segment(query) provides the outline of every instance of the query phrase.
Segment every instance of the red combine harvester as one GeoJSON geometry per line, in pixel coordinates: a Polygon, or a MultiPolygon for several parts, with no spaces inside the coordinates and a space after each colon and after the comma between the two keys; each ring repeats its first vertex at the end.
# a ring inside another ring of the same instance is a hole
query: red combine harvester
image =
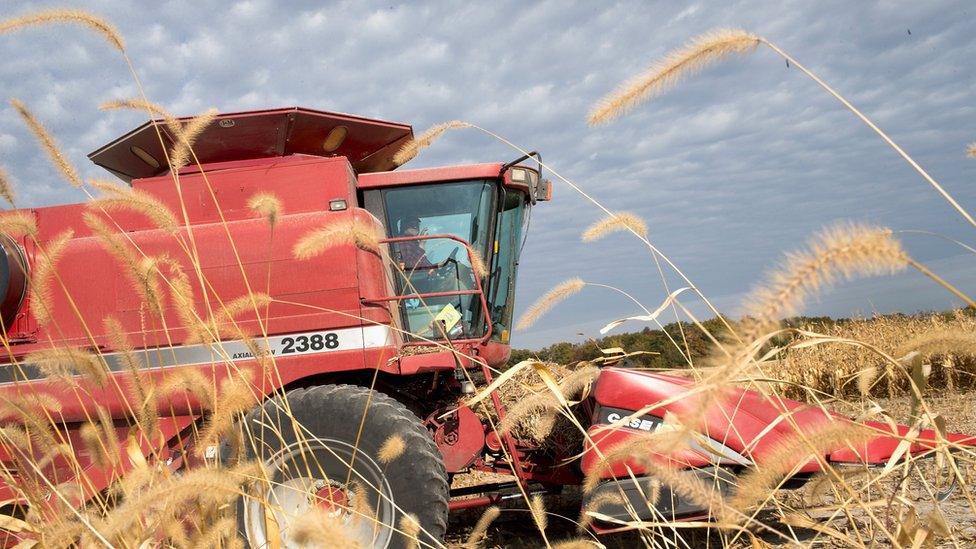
{"type": "MultiPolygon", "coordinates": [[[[290,521],[313,505],[327,505],[365,546],[401,546],[404,542],[397,529],[404,512],[416,516],[429,542],[445,534],[449,510],[483,506],[532,492],[579,483],[615,445],[660,427],[667,412],[683,413],[688,379],[605,367],[579,408],[590,434],[587,444],[562,456],[534,443],[497,433],[463,402],[475,391],[467,371],[480,371],[490,384],[492,370],[508,361],[517,268],[531,206],[550,199],[551,189],[527,156],[512,162],[397,171],[392,155],[413,136],[409,125],[298,108],[221,114],[195,141],[194,152],[202,167],[181,168],[176,186],[163,150],[174,142],[165,124],[149,122],[89,155],[91,160],[188,219],[192,229],[173,236],[132,211],[100,215],[145,255],[175,259],[194,282],[194,301],[201,317],[250,292],[266,292],[274,299],[260,318],[252,310],[236,317],[239,331],[262,343],[275,359],[276,375],[261,382],[262,403],[243,418],[249,450],[265,460],[274,477],[264,501],[244,499],[239,504],[240,531],[251,547],[279,546],[266,512],[284,537],[290,521]],[[374,251],[351,244],[335,245],[308,259],[296,260],[291,250],[310,231],[353,220],[374,225],[387,236],[384,245],[397,270],[374,251]],[[512,482],[450,491],[450,476],[473,470],[513,475],[512,482]],[[283,202],[283,213],[273,226],[246,207],[258,192],[270,192],[283,202]],[[375,505],[377,524],[351,519],[352,477],[375,505]],[[405,442],[402,456],[381,464],[380,449],[395,434],[405,442]],[[306,431],[302,443],[283,425],[286,406],[306,431]],[[199,266],[190,263],[176,236],[199,251],[199,266]]],[[[196,342],[172,303],[159,315],[166,323],[148,321],[143,300],[117,261],[83,220],[87,204],[32,209],[42,245],[69,228],[75,233],[57,264],[59,284],[51,294],[52,321],[40,327],[25,296],[30,274],[39,259],[34,240],[3,238],[0,263],[3,286],[2,316],[10,352],[0,396],[49,394],[61,402],[60,421],[82,467],[57,460],[45,465],[44,476],[55,484],[77,481],[83,488],[74,504],[81,506],[126,471],[129,457],[115,471],[101,467],[84,449],[79,430],[98,404],[111,412],[121,441],[132,430],[126,362],[101,320],[114,316],[137,348],[144,375],[158,381],[182,368],[196,368],[217,386],[233,369],[255,366],[254,346],[237,336],[213,344],[196,342]],[[53,347],[96,349],[116,380],[99,386],[82,381],[84,392],[47,377],[24,359],[29,353],[53,347]]],[[[707,416],[704,441],[665,459],[718,480],[718,490],[730,492],[737,474],[762,461],[779,442],[834,418],[802,404],[743,390],[707,416]]],[[[145,459],[162,460],[175,470],[196,465],[193,434],[206,418],[199,405],[183,393],[159,400],[161,444],[143,443],[145,459]]],[[[631,478],[648,474],[639,465],[621,463],[606,469],[591,498],[609,490],[626,496],[632,504],[604,507],[602,513],[625,520],[692,517],[707,511],[667,490],[652,509],[631,478]]],[[[879,436],[861,449],[841,448],[823,457],[829,462],[884,464],[908,428],[877,425],[879,436]]],[[[909,453],[931,452],[939,436],[923,431],[909,453]]],[[[0,451],[0,464],[13,479],[31,472],[15,470],[9,451],[0,451]]],[[[813,459],[795,474],[798,483],[822,467],[813,459]]],[[[0,500],[17,503],[16,486],[0,485],[0,500]]],[[[499,419],[506,413],[495,393],[489,401],[499,419]]],[[[202,455],[218,460],[223,449],[211,445],[202,455]]],[[[973,439],[948,434],[949,441],[969,444],[973,439]]]]}

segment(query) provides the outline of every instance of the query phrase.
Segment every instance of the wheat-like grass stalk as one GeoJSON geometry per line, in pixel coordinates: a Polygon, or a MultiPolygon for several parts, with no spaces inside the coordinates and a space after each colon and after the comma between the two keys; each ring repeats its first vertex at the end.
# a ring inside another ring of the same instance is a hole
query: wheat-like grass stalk
{"type": "Polygon", "coordinates": [[[84,223],[92,232],[98,240],[100,245],[112,256],[123,265],[133,287],[142,300],[154,314],[161,315],[164,306],[161,288],[156,275],[160,265],[170,261],[165,257],[140,257],[118,232],[114,232],[95,212],[85,211],[82,216],[84,223]]]}
{"type": "Polygon", "coordinates": [[[394,156],[393,160],[396,165],[402,165],[408,162],[414,158],[422,151],[428,147],[438,138],[444,133],[449,130],[470,127],[468,123],[457,120],[447,122],[435,125],[424,132],[418,137],[405,143],[394,156]]]}
{"type": "Polygon", "coordinates": [[[9,203],[12,207],[16,207],[15,202],[16,194],[13,188],[13,186],[5,169],[0,168],[0,196],[9,203]]]}
{"type": "Polygon", "coordinates": [[[550,434],[554,427],[555,416],[560,408],[560,402],[550,393],[546,393],[535,394],[521,399],[507,407],[505,416],[498,424],[497,428],[499,433],[506,434],[510,432],[518,426],[526,426],[532,439],[542,441],[550,434]]]}
{"type": "Polygon", "coordinates": [[[103,467],[114,467],[119,463],[122,453],[117,433],[111,415],[102,407],[98,407],[97,411],[98,417],[98,423],[85,423],[80,430],[80,434],[86,447],[94,457],[96,463],[103,467]]]}
{"type": "MultiPolygon", "coordinates": [[[[578,522],[578,530],[582,532],[588,529],[592,523],[594,519],[588,512],[599,512],[603,506],[612,505],[624,506],[627,502],[620,492],[614,491],[603,491],[587,501],[581,511],[580,518],[578,522]]],[[[653,505],[654,501],[649,504],[653,505]]]]}
{"type": "Polygon", "coordinates": [[[608,216],[596,222],[588,227],[583,233],[581,237],[583,242],[592,242],[610,234],[614,232],[631,230],[641,236],[646,238],[648,233],[647,225],[640,217],[635,214],[627,212],[616,212],[612,216],[608,216]]]}
{"type": "Polygon", "coordinates": [[[354,525],[364,520],[376,522],[376,511],[372,506],[370,502],[369,492],[365,486],[358,480],[352,480],[349,485],[349,497],[353,502],[352,512],[354,525]]]}
{"type": "Polygon", "coordinates": [[[120,34],[111,24],[100,18],[81,10],[67,9],[61,9],[49,10],[28,14],[0,22],[0,35],[28,27],[67,23],[82,25],[100,34],[113,46],[120,51],[125,51],[124,42],[120,34]]]}
{"type": "Polygon", "coordinates": [[[806,250],[789,253],[782,268],[769,275],[767,281],[754,290],[747,302],[746,314],[762,321],[771,321],[796,314],[809,296],[818,293],[839,279],[849,280],[862,276],[895,273],[909,266],[909,257],[889,229],[857,224],[839,224],[825,229],[811,240],[806,250]]]}
{"type": "Polygon", "coordinates": [[[589,120],[592,125],[605,122],[625,112],[646,99],[671,87],[682,77],[713,61],[732,53],[748,53],[761,43],[769,48],[803,73],[833,97],[871,129],[887,144],[891,147],[971,225],[976,227],[976,220],[951,195],[890,137],[849,101],[814,73],[775,44],[762,37],[739,30],[719,30],[707,33],[693,40],[684,48],[673,52],[646,72],[625,84],[599,102],[591,112],[589,120]]]}
{"type": "Polygon", "coordinates": [[[207,446],[219,443],[220,439],[234,427],[234,422],[239,416],[252,408],[256,402],[257,397],[249,382],[246,380],[242,371],[240,376],[234,375],[224,380],[218,389],[212,412],[207,424],[201,431],[198,436],[200,443],[196,445],[198,456],[202,458],[205,454],[207,446]]]}
{"type": "Polygon", "coordinates": [[[592,549],[602,547],[602,545],[598,545],[592,541],[583,539],[572,539],[570,540],[566,540],[554,543],[550,545],[552,549],[592,549]]]}
{"type": "Polygon", "coordinates": [[[145,111],[155,116],[169,120],[175,119],[171,114],[158,104],[139,98],[131,98],[129,99],[117,99],[104,102],[99,105],[99,109],[107,111],[114,110],[134,110],[145,111]]]}
{"type": "Polygon", "coordinates": [[[481,254],[475,249],[471,248],[470,251],[471,266],[472,270],[478,279],[485,279],[489,274],[489,270],[481,254]]]}
{"type": "Polygon", "coordinates": [[[35,351],[25,356],[25,362],[35,365],[45,376],[64,380],[69,383],[74,383],[73,376],[81,375],[102,387],[108,376],[108,372],[101,358],[83,349],[75,348],[60,347],[35,351]]]}
{"type": "MultiPolygon", "coordinates": [[[[518,400],[506,409],[506,415],[498,424],[498,433],[509,433],[518,427],[533,440],[541,442],[545,440],[551,433],[555,426],[556,417],[562,407],[560,400],[550,391],[544,391],[518,400]]],[[[581,398],[600,373],[600,369],[592,364],[578,368],[560,379],[558,385],[560,393],[564,400],[581,398]]]]}
{"type": "Polygon", "coordinates": [[[126,336],[123,326],[116,318],[109,316],[103,320],[105,330],[114,351],[120,354],[129,374],[129,383],[136,400],[136,416],[137,424],[147,438],[152,439],[158,429],[158,415],[155,400],[154,388],[148,385],[143,375],[143,362],[136,354],[132,345],[126,336]]]}
{"type": "Polygon", "coordinates": [[[531,326],[556,305],[582,290],[586,283],[579,278],[572,278],[561,283],[554,287],[535,302],[528,309],[519,320],[517,324],[517,329],[521,330],[529,328],[531,326]]]}
{"type": "Polygon", "coordinates": [[[377,454],[377,459],[383,464],[388,465],[403,455],[406,445],[401,435],[394,433],[388,437],[381,446],[377,454]]]}
{"type": "Polygon", "coordinates": [[[892,356],[902,357],[913,351],[917,351],[925,357],[937,354],[951,354],[976,355],[976,334],[969,330],[962,328],[951,328],[940,327],[918,334],[904,341],[892,351],[892,356]]]}
{"type": "Polygon", "coordinates": [[[273,301],[272,297],[265,293],[258,292],[239,297],[223,304],[219,313],[216,318],[216,323],[221,333],[236,333],[231,329],[236,318],[243,314],[267,307],[273,301]]]}
{"type": "Polygon", "coordinates": [[[205,409],[213,409],[215,399],[213,381],[203,374],[199,369],[190,367],[177,369],[166,375],[158,385],[157,396],[161,399],[178,392],[188,392],[194,396],[205,409]]]}
{"type": "Polygon", "coordinates": [[[349,538],[344,527],[336,518],[331,516],[322,509],[316,507],[298,517],[290,527],[288,533],[290,539],[301,546],[312,547],[333,547],[337,549],[362,549],[359,543],[349,538]]]}
{"type": "Polygon", "coordinates": [[[679,431],[660,431],[652,434],[635,436],[612,447],[606,452],[595,467],[587,473],[582,486],[584,493],[590,493],[601,481],[601,475],[615,463],[632,461],[645,469],[647,473],[668,486],[675,492],[701,505],[716,516],[722,517],[734,513],[735,507],[726,505],[724,498],[701,478],[692,472],[680,470],[657,461],[661,456],[668,456],[686,443],[685,435],[679,431]]]}
{"type": "Polygon", "coordinates": [[[712,357],[719,367],[706,378],[703,384],[705,388],[697,397],[698,403],[684,419],[687,428],[697,428],[707,413],[718,399],[723,398],[722,391],[727,381],[752,362],[754,355],[779,327],[781,318],[797,314],[809,298],[840,279],[850,280],[863,276],[897,272],[914,263],[888,228],[842,223],[828,227],[813,237],[805,249],[787,254],[784,265],[767,276],[767,280],[754,289],[745,302],[746,318],[741,322],[738,331],[738,340],[712,357]]]}
{"type": "Polygon", "coordinates": [[[223,505],[242,493],[242,485],[257,477],[254,471],[257,465],[249,463],[230,469],[220,469],[204,468],[189,470],[178,476],[172,476],[163,481],[146,487],[146,489],[123,501],[106,519],[99,527],[99,531],[107,538],[112,539],[123,535],[135,525],[153,518],[173,516],[176,511],[190,503],[201,505],[223,505]]]}
{"type": "Polygon", "coordinates": [[[235,518],[229,517],[223,517],[208,525],[205,524],[203,529],[182,547],[197,547],[201,548],[208,547],[213,548],[234,547],[241,542],[233,538],[237,533],[237,522],[235,518]]]}
{"type": "Polygon", "coordinates": [[[250,197],[246,206],[259,216],[265,217],[271,227],[275,226],[278,219],[283,214],[283,207],[281,201],[273,193],[267,192],[259,192],[250,197]]]}
{"type": "Polygon", "coordinates": [[[540,532],[545,532],[548,526],[548,515],[545,507],[545,503],[541,494],[535,494],[531,497],[529,508],[533,521],[540,532]]]}
{"type": "Polygon", "coordinates": [[[412,514],[408,513],[401,516],[398,525],[404,539],[404,545],[406,549],[418,549],[420,545],[418,538],[421,528],[418,518],[412,514]]]}
{"type": "Polygon", "coordinates": [[[176,140],[170,153],[170,167],[174,172],[190,163],[193,145],[199,136],[214,120],[218,113],[216,109],[211,109],[195,117],[184,123],[177,122],[168,124],[169,129],[173,132],[176,140]]]}
{"type": "Polygon", "coordinates": [[[343,220],[310,232],[300,238],[293,248],[293,255],[296,259],[303,260],[317,256],[330,249],[343,245],[354,245],[364,250],[379,253],[381,236],[375,225],[356,220],[343,220]]]}
{"type": "Polygon", "coordinates": [[[627,112],[646,100],[663,93],[674,86],[684,78],[699,71],[707,65],[733,54],[746,54],[752,52],[761,41],[760,37],[738,29],[720,29],[699,36],[680,49],[671,52],[662,60],[654,64],[643,73],[625,83],[599,101],[589,114],[589,121],[591,125],[603,124],[627,112]]]}
{"type": "Polygon", "coordinates": [[[77,171],[65,156],[54,138],[28,108],[24,103],[17,99],[10,99],[11,104],[40,143],[60,172],[73,187],[78,188],[82,187],[82,181],[77,171]]]}
{"type": "Polygon", "coordinates": [[[59,414],[62,408],[61,402],[48,394],[40,393],[36,393],[28,395],[0,396],[0,411],[4,417],[12,417],[16,418],[32,441],[37,444],[42,453],[55,453],[64,451],[64,447],[59,438],[54,431],[50,417],[59,414]]]}
{"type": "Polygon", "coordinates": [[[150,220],[155,226],[172,234],[178,231],[180,224],[171,210],[157,198],[147,192],[127,186],[118,185],[108,180],[89,180],[90,185],[102,192],[104,196],[96,198],[90,202],[90,208],[100,208],[108,211],[115,210],[130,210],[140,213],[150,220]]]}
{"type": "Polygon", "coordinates": [[[45,245],[42,253],[38,254],[31,275],[31,282],[29,286],[29,292],[32,305],[31,311],[40,326],[45,326],[50,323],[53,311],[53,305],[50,285],[58,262],[65,251],[69,242],[75,234],[71,229],[67,229],[45,245]]]}
{"type": "Polygon", "coordinates": [[[215,335],[211,330],[209,325],[203,321],[197,311],[195,295],[190,279],[180,264],[164,256],[165,264],[168,269],[166,279],[170,292],[170,296],[176,313],[187,332],[186,341],[191,342],[211,343],[215,341],[215,335]]]}
{"type": "Polygon", "coordinates": [[[749,472],[739,476],[735,493],[729,503],[732,508],[743,510],[762,500],[770,495],[770,491],[789,471],[811,459],[842,447],[853,446],[866,442],[875,436],[871,430],[852,422],[840,420],[824,422],[814,428],[806,428],[802,434],[798,433],[777,445],[769,454],[765,455],[760,466],[749,472]]]}
{"type": "Polygon", "coordinates": [[[863,396],[868,396],[874,381],[877,377],[878,373],[878,367],[869,367],[861,370],[857,373],[857,385],[859,393],[863,396]]]}
{"type": "Polygon", "coordinates": [[[475,526],[469,534],[465,541],[461,546],[462,549],[480,549],[483,545],[483,541],[486,537],[489,526],[500,516],[501,512],[500,508],[496,506],[491,506],[483,512],[475,526]]]}
{"type": "Polygon", "coordinates": [[[11,237],[26,236],[36,240],[38,235],[38,231],[34,214],[32,212],[24,210],[18,210],[0,215],[0,232],[11,237]]]}

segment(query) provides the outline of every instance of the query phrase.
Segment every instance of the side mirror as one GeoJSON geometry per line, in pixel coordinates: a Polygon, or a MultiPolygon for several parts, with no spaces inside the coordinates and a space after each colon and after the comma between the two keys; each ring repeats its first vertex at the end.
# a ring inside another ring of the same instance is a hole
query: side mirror
{"type": "Polygon", "coordinates": [[[552,197],[552,184],[550,180],[546,179],[539,182],[534,189],[534,197],[535,201],[550,201],[552,197]]]}

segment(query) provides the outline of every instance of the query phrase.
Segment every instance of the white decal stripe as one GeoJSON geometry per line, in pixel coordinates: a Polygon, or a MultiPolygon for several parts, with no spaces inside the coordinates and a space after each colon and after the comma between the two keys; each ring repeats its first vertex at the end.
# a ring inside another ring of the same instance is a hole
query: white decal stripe
{"type": "MultiPolygon", "coordinates": [[[[296,333],[271,336],[266,339],[256,337],[252,342],[263,348],[267,348],[277,358],[374,348],[393,345],[393,334],[389,326],[381,325],[296,333]]],[[[227,361],[242,361],[254,359],[252,349],[242,339],[206,345],[192,345],[144,349],[133,352],[145,369],[151,369],[206,364],[227,361]]],[[[28,380],[39,379],[44,377],[35,365],[21,362],[19,368],[8,363],[0,365],[0,384],[11,383],[18,379],[23,380],[25,375],[28,380]]],[[[105,353],[102,357],[110,371],[120,371],[126,369],[124,357],[121,353],[105,353]]]]}

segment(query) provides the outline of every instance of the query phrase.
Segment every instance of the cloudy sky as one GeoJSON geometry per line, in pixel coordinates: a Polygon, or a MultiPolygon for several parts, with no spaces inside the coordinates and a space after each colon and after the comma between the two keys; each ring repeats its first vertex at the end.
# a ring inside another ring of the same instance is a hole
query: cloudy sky
{"type": "MultiPolygon", "coordinates": [[[[976,233],[907,164],[829,96],[767,49],[717,65],[609,126],[591,129],[584,122],[590,105],[613,87],[691,37],[716,27],[737,26],[765,36],[811,68],[867,113],[969,210],[976,210],[976,160],[965,158],[965,145],[976,139],[976,18],[972,2],[579,2],[513,2],[425,4],[290,2],[287,9],[270,0],[236,3],[202,0],[134,4],[128,0],[74,3],[114,22],[126,38],[130,54],[150,98],[183,116],[213,107],[228,111],[299,105],[412,123],[417,133],[435,123],[460,118],[493,129],[525,147],[540,150],[548,162],[611,208],[636,212],[648,222],[653,240],[721,310],[734,315],[742,297],[782,256],[824,225],[847,219],[886,225],[895,230],[926,230],[974,244],[976,233]]],[[[0,36],[0,78],[4,96],[24,99],[57,136],[86,176],[102,175],[84,155],[144,121],[136,113],[99,113],[99,102],[137,95],[122,59],[99,38],[74,28],[57,27],[0,36]]],[[[601,215],[566,186],[556,185],[554,201],[536,208],[521,266],[518,299],[521,310],[554,284],[573,276],[626,289],[653,308],[667,295],[652,260],[636,240],[620,233],[595,244],[581,244],[578,233],[601,215]]],[[[916,273],[843,284],[806,307],[808,314],[846,315],[948,308],[956,302],[916,273]]],[[[48,164],[7,103],[0,106],[0,161],[17,183],[23,207],[79,201],[48,164]]],[[[610,319],[638,312],[621,297],[589,287],[513,340],[516,346],[535,348],[556,341],[593,336],[610,319]]],[[[931,235],[900,234],[911,254],[962,288],[976,294],[976,256],[931,235]]],[[[410,165],[423,166],[511,159],[514,152],[471,129],[446,135],[410,165]]],[[[0,2],[3,17],[70,2],[6,2],[0,2]]],[[[687,306],[703,314],[703,307],[685,293],[687,306]]],[[[671,289],[681,283],[668,272],[671,289]]]]}

